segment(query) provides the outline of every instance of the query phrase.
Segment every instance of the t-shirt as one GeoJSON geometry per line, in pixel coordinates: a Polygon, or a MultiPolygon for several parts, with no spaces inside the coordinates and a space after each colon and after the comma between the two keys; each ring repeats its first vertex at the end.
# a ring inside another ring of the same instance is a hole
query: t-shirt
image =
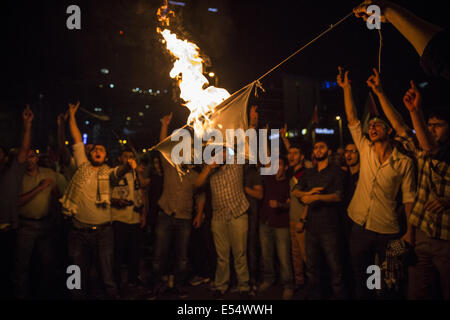
{"type": "Polygon", "coordinates": [[[266,224],[270,227],[277,228],[284,228],[289,227],[289,208],[272,208],[268,205],[270,200],[275,200],[279,203],[286,203],[290,196],[289,180],[286,178],[282,180],[277,180],[274,174],[270,176],[264,176],[264,197],[262,207],[260,213],[260,222],[266,224]]]}
{"type": "Polygon", "coordinates": [[[100,167],[94,167],[87,158],[83,143],[73,144],[74,158],[78,168],[73,177],[62,199],[60,200],[63,204],[65,214],[73,214],[76,220],[86,224],[98,225],[112,221],[109,201],[103,201],[101,194],[110,190],[110,179],[116,180],[116,170],[109,167],[106,164],[100,167]],[[99,182],[99,179],[104,176],[106,180],[107,185],[102,187],[99,182]]]}
{"type": "Polygon", "coordinates": [[[0,173],[0,225],[5,225],[9,224],[15,229],[18,225],[18,201],[22,185],[22,180],[26,167],[26,163],[19,163],[15,156],[10,166],[1,172],[0,173]]]}
{"type": "MultiPolygon", "coordinates": [[[[40,192],[25,205],[19,208],[19,216],[32,219],[40,219],[46,216],[49,212],[52,194],[52,188],[49,186],[40,192]]],[[[45,179],[50,179],[54,180],[60,194],[64,193],[64,184],[65,178],[61,175],[57,174],[54,170],[46,168],[39,167],[37,176],[33,176],[26,173],[23,178],[21,194],[27,193],[38,186],[41,181],[45,179]]]]}
{"type": "Polygon", "coordinates": [[[122,178],[118,180],[117,184],[113,188],[111,194],[111,198],[121,199],[126,200],[133,201],[134,205],[127,206],[122,208],[111,207],[111,212],[113,221],[117,221],[129,224],[135,224],[139,223],[140,219],[139,213],[134,210],[136,200],[135,199],[136,196],[141,197],[140,191],[135,189],[134,177],[132,173],[128,172],[122,178]]]}
{"type": "MultiPolygon", "coordinates": [[[[337,194],[342,198],[344,194],[344,173],[339,167],[333,164],[329,164],[327,167],[319,172],[317,168],[307,169],[296,187],[294,187],[302,191],[308,191],[316,187],[320,187],[324,188],[321,192],[321,194],[337,194]]],[[[338,230],[339,226],[339,206],[337,203],[329,202],[317,201],[309,204],[306,227],[311,232],[334,232],[338,230]]]]}
{"type": "MultiPolygon", "coordinates": [[[[181,177],[179,175],[175,167],[171,166],[167,160],[163,157],[161,157],[161,162],[164,172],[163,192],[158,202],[161,209],[167,214],[179,219],[191,219],[194,205],[193,205],[195,189],[195,182],[199,174],[195,170],[191,170],[181,177]]],[[[196,195],[197,199],[201,195],[196,195]]]]}

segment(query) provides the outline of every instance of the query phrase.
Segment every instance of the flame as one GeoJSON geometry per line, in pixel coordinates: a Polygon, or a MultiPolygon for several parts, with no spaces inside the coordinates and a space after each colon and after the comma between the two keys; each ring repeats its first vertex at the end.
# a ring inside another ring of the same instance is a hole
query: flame
{"type": "MultiPolygon", "coordinates": [[[[226,89],[209,86],[209,82],[203,73],[203,60],[200,55],[200,48],[195,44],[186,40],[179,39],[177,35],[166,29],[157,28],[157,32],[161,34],[167,49],[175,59],[174,65],[170,72],[170,77],[177,80],[180,90],[180,98],[184,101],[184,105],[191,111],[186,124],[193,126],[194,130],[197,135],[203,135],[204,130],[209,126],[210,122],[209,118],[214,111],[215,107],[230,96],[229,92],[226,89]]],[[[172,11],[168,11],[167,2],[157,11],[158,19],[163,25],[170,26],[169,16],[174,15],[172,11]]]]}

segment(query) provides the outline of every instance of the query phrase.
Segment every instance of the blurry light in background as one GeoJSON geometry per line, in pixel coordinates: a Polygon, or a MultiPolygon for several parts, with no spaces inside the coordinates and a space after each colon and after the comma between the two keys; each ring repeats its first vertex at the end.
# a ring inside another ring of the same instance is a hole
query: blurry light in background
{"type": "Polygon", "coordinates": [[[88,134],[87,133],[83,133],[83,144],[87,144],[88,134]]]}
{"type": "Polygon", "coordinates": [[[302,135],[306,135],[307,133],[307,129],[303,128],[305,129],[301,129],[303,130],[301,131],[302,135]]]}
{"type": "Polygon", "coordinates": [[[102,68],[101,71],[101,73],[106,74],[110,73],[109,72],[109,70],[105,68],[102,68]]]}

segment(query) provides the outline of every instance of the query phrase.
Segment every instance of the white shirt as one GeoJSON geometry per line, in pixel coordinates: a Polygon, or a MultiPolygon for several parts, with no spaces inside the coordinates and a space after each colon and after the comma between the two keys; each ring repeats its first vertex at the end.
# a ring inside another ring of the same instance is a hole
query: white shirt
{"type": "Polygon", "coordinates": [[[353,126],[348,126],[355,144],[359,151],[360,155],[360,171],[359,180],[354,195],[348,208],[349,217],[356,223],[363,226],[368,230],[383,234],[392,234],[399,233],[398,217],[395,210],[397,204],[396,199],[401,186],[403,203],[409,203],[414,202],[416,189],[413,171],[413,163],[411,159],[400,153],[395,147],[390,156],[385,162],[381,164],[378,156],[370,140],[363,135],[360,122],[353,126]]]}
{"type": "MultiPolygon", "coordinates": [[[[139,190],[135,190],[135,181],[132,172],[127,172],[122,179],[119,180],[117,185],[113,187],[111,195],[112,198],[122,199],[134,201],[136,197],[135,192],[139,192],[139,190]]],[[[135,224],[139,223],[140,219],[139,213],[134,210],[134,204],[120,209],[112,207],[111,208],[112,217],[113,221],[117,221],[129,224],[135,224]]],[[[136,196],[140,196],[140,194],[136,196]]]]}

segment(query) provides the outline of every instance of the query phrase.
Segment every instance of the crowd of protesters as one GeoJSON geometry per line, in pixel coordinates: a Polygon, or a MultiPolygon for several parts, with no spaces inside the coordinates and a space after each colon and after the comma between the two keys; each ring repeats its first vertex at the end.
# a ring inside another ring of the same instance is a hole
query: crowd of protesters
{"type": "MultiPolygon", "coordinates": [[[[286,153],[279,156],[276,175],[262,176],[259,165],[209,164],[187,167],[184,176],[157,152],[144,162],[143,155],[124,148],[113,165],[103,144],[84,144],[75,117],[80,104],[70,104],[67,113],[58,116],[58,150],[57,154],[37,154],[33,148],[31,135],[34,116],[29,106],[22,112],[23,128],[21,145],[15,149],[0,148],[0,249],[3,255],[0,265],[1,298],[62,298],[85,299],[101,297],[109,299],[127,299],[127,287],[140,287],[145,293],[139,298],[161,299],[169,288],[181,299],[189,298],[187,286],[207,285],[213,299],[223,299],[226,293],[234,290],[244,299],[255,298],[278,282],[283,288],[281,299],[291,300],[296,290],[304,290],[308,299],[417,299],[450,298],[450,193],[448,112],[428,103],[412,80],[402,101],[411,117],[413,129],[408,126],[383,89],[381,77],[375,68],[366,83],[377,98],[385,115],[370,118],[366,133],[359,118],[353,97],[349,71],[338,67],[337,83],[342,89],[348,127],[353,141],[333,152],[329,142],[319,139],[314,140],[310,160],[303,146],[286,138],[287,127],[279,130],[286,153]],[[80,283],[69,291],[67,266],[77,266],[81,272],[80,283]],[[73,141],[72,152],[65,144],[65,127],[67,123],[73,141]],[[142,271],[145,259],[150,261],[147,275],[142,271]],[[94,282],[101,288],[99,297],[95,293],[94,282]]],[[[364,18],[368,3],[381,6],[383,21],[392,23],[415,48],[425,71],[443,81],[450,81],[450,44],[447,32],[415,16],[403,8],[386,1],[368,1],[354,13],[364,18]]],[[[160,140],[167,138],[172,117],[172,113],[161,118],[160,140]]],[[[249,115],[250,128],[258,128],[258,109],[251,105],[249,115]]],[[[224,148],[223,158],[234,157],[228,148],[224,148]]]]}

